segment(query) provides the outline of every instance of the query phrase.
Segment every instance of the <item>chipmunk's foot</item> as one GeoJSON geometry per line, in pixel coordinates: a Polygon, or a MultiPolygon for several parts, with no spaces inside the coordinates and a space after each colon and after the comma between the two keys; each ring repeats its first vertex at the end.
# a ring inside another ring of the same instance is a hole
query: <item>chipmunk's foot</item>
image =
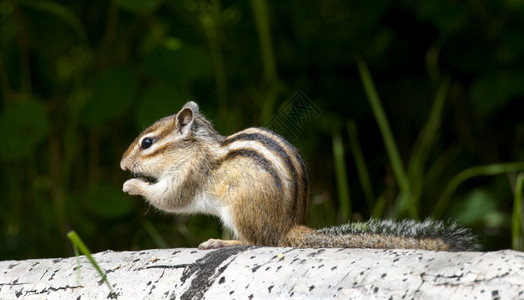
{"type": "Polygon", "coordinates": [[[219,249],[220,248],[243,245],[245,244],[241,241],[237,240],[227,240],[213,239],[209,239],[209,240],[200,244],[198,248],[201,250],[219,249]]]}

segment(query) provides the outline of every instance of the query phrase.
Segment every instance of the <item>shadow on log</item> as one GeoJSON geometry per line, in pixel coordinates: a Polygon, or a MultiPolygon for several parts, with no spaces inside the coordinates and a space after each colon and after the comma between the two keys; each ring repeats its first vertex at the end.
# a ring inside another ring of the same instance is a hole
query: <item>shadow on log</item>
{"type": "MultiPolygon", "coordinates": [[[[120,299],[203,299],[231,299],[306,298],[311,299],[388,298],[393,299],[406,298],[515,299],[524,297],[524,253],[508,250],[493,252],[437,252],[418,250],[321,249],[303,249],[260,247],[234,247],[216,250],[204,251],[193,249],[168,249],[131,252],[119,252],[105,251],[94,255],[120,299]]],[[[101,299],[110,297],[110,291],[92,265],[82,255],[79,279],[76,258],[42,259],[0,262],[0,299],[101,299]]]]}

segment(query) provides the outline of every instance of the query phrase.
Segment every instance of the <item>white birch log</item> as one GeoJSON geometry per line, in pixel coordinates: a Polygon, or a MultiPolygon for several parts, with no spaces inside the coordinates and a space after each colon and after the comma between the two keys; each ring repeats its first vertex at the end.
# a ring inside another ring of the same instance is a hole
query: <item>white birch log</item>
{"type": "MultiPolygon", "coordinates": [[[[118,252],[106,251],[93,255],[106,275],[119,299],[276,299],[282,298],[303,299],[413,299],[524,299],[524,253],[509,250],[494,252],[436,252],[417,250],[322,249],[306,249],[255,247],[236,247],[205,251],[190,249],[169,249],[132,252],[118,252]]],[[[0,299],[104,299],[110,297],[110,291],[92,265],[82,255],[79,280],[77,274],[77,258],[39,259],[0,262],[0,299]]]]}

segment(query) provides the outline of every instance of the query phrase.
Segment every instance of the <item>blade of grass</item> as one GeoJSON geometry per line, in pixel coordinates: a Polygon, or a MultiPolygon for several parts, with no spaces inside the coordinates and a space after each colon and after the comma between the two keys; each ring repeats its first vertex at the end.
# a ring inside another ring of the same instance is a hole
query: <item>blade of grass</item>
{"type": "Polygon", "coordinates": [[[448,91],[450,84],[450,79],[447,77],[442,80],[426,123],[415,143],[413,149],[408,166],[408,175],[411,185],[411,195],[410,199],[415,203],[408,203],[418,208],[420,204],[420,200],[424,183],[424,174],[425,168],[430,151],[438,130],[446,97],[447,97],[448,91]]]}
{"type": "Polygon", "coordinates": [[[144,227],[152,239],[155,244],[158,248],[168,248],[168,246],[166,242],[153,225],[148,221],[144,221],[143,224],[144,227]]]}
{"type": "Polygon", "coordinates": [[[78,286],[80,286],[81,285],[80,280],[80,272],[81,266],[80,255],[78,249],[78,247],[74,244],[73,243],[73,247],[76,259],[77,265],[77,269],[76,271],[77,279],[76,281],[78,286]]]}
{"type": "Polygon", "coordinates": [[[396,216],[402,216],[407,213],[411,218],[418,218],[418,211],[416,205],[413,205],[414,201],[413,194],[411,190],[411,184],[406,172],[388,121],[377,92],[366,64],[363,60],[357,57],[356,60],[361,79],[373,112],[383,138],[388,156],[390,160],[392,171],[398,184],[400,192],[399,192],[393,213],[396,216]]]}
{"type": "MultiPolygon", "coordinates": [[[[429,154],[429,151],[434,140],[439,127],[443,109],[450,85],[450,79],[447,77],[442,80],[428,118],[415,144],[409,165],[408,170],[412,170],[416,173],[422,170],[429,154]]],[[[418,173],[413,175],[419,175],[418,173]]]]}
{"type": "Polygon", "coordinates": [[[473,167],[462,171],[454,176],[450,181],[446,187],[434,209],[433,208],[432,216],[437,219],[442,216],[443,213],[449,203],[451,196],[458,186],[462,182],[473,177],[480,176],[485,176],[496,175],[505,173],[512,172],[524,171],[524,163],[518,162],[511,162],[509,163],[502,163],[485,165],[473,167]]]}
{"type": "Polygon", "coordinates": [[[375,202],[375,196],[373,191],[369,174],[365,161],[358,139],[358,135],[355,120],[350,120],[347,124],[349,139],[350,143],[351,151],[353,155],[356,167],[358,177],[365,196],[370,213],[374,210],[375,202]]]}
{"type": "Polygon", "coordinates": [[[398,183],[401,192],[405,193],[409,193],[410,188],[410,184],[405,172],[401,158],[389,124],[377,92],[375,88],[367,66],[363,60],[357,57],[356,60],[361,79],[374,115],[380,129],[390,161],[391,161],[392,170],[398,183]]]}
{"type": "Polygon", "coordinates": [[[514,204],[512,220],[512,250],[524,250],[524,215],[522,207],[523,198],[524,178],[524,173],[520,173],[517,178],[514,197],[514,204]]]}
{"type": "Polygon", "coordinates": [[[347,177],[347,172],[345,159],[344,154],[344,148],[339,128],[336,125],[333,134],[333,151],[335,167],[337,187],[339,197],[340,209],[340,217],[342,222],[348,222],[351,214],[351,207],[350,200],[349,185],[347,177]]]}
{"type": "Polygon", "coordinates": [[[268,82],[272,81],[276,76],[276,70],[270,31],[269,19],[268,14],[267,4],[265,0],[251,0],[252,9],[254,14],[261,47],[264,71],[264,74],[268,82]]]}
{"type": "MultiPolygon", "coordinates": [[[[87,247],[80,238],[75,231],[70,231],[66,236],[70,239],[74,246],[78,248],[82,254],[86,256],[90,262],[97,271],[110,290],[110,294],[109,297],[113,299],[117,298],[117,294],[114,291],[111,284],[109,282],[105,273],[100,267],[92,256],[91,253],[87,247]]],[[[76,254],[78,254],[77,251],[76,254]]]]}
{"type": "Polygon", "coordinates": [[[411,191],[405,192],[400,192],[395,200],[394,206],[392,212],[392,216],[396,218],[402,218],[406,217],[406,215],[410,218],[414,219],[418,219],[419,217],[417,202],[414,200],[416,196],[411,191]]]}
{"type": "Polygon", "coordinates": [[[426,190],[429,187],[434,187],[438,179],[442,178],[443,174],[449,167],[454,159],[459,155],[462,150],[460,146],[452,144],[442,153],[425,173],[424,183],[426,184],[424,186],[426,190]]]}
{"type": "Polygon", "coordinates": [[[217,89],[217,100],[220,111],[219,113],[225,116],[227,107],[226,103],[228,90],[227,83],[227,78],[224,60],[221,47],[220,33],[221,27],[220,28],[221,9],[219,1],[199,1],[200,14],[199,19],[208,40],[214,69],[215,81],[217,89]]]}
{"type": "Polygon", "coordinates": [[[373,209],[372,212],[371,216],[374,218],[379,218],[383,216],[385,207],[386,205],[386,197],[383,195],[382,195],[378,197],[376,204],[373,209]]]}
{"type": "Polygon", "coordinates": [[[82,45],[87,45],[87,37],[86,32],[79,19],[65,7],[57,3],[49,1],[39,0],[35,1],[27,0],[18,0],[17,2],[22,5],[31,8],[52,14],[67,23],[73,28],[76,33],[79,40],[82,45]]]}
{"type": "Polygon", "coordinates": [[[437,44],[433,44],[428,50],[426,53],[426,68],[428,72],[428,75],[433,86],[437,86],[440,76],[439,63],[438,63],[440,48],[437,44]]]}
{"type": "Polygon", "coordinates": [[[251,4],[259,39],[264,71],[264,81],[263,86],[267,86],[267,92],[261,97],[260,101],[262,101],[261,114],[261,120],[269,120],[273,111],[273,108],[282,87],[278,79],[274,54],[270,30],[270,21],[267,2],[264,0],[250,0],[251,4]]]}

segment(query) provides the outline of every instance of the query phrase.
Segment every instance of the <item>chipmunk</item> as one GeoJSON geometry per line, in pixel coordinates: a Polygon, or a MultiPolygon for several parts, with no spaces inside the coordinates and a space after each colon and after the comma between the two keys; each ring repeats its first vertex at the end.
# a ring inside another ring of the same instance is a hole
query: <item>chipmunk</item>
{"type": "Polygon", "coordinates": [[[305,226],[310,190],[310,184],[306,166],[296,148],[279,135],[265,128],[249,128],[226,137],[218,133],[201,113],[196,102],[187,102],[178,113],[158,120],[138,136],[123,155],[120,165],[123,170],[132,172],[136,177],[123,183],[123,191],[131,195],[141,195],[153,206],[163,211],[181,214],[202,213],[217,216],[226,228],[230,229],[238,240],[225,240],[211,239],[199,245],[199,249],[210,249],[238,245],[252,245],[296,247],[407,248],[456,251],[476,249],[474,236],[466,229],[453,224],[446,226],[441,222],[430,220],[422,222],[409,221],[371,220],[365,223],[355,223],[315,230],[305,226]]]}

